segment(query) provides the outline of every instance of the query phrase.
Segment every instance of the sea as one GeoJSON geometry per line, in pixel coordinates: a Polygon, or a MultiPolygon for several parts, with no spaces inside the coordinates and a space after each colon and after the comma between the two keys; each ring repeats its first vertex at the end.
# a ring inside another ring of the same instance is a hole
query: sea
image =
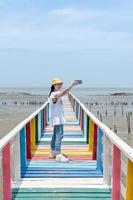
{"type": "MultiPolygon", "coordinates": [[[[72,91],[73,93],[78,95],[79,94],[84,96],[87,95],[93,96],[94,94],[94,96],[100,95],[104,96],[102,95],[108,95],[116,93],[126,93],[133,94],[133,88],[93,88],[85,87],[87,88],[81,87],[77,87],[76,89],[76,87],[72,89],[72,91]]],[[[28,93],[34,95],[48,95],[48,94],[50,90],[50,88],[46,87],[42,88],[44,87],[26,87],[28,88],[22,87],[0,87],[0,93],[28,93]]]]}

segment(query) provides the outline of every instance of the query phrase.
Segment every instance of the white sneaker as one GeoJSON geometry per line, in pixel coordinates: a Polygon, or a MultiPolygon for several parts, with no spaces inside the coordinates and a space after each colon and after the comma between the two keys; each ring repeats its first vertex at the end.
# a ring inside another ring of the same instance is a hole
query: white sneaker
{"type": "Polygon", "coordinates": [[[69,162],[69,159],[62,154],[57,154],[55,159],[57,162],[61,162],[66,163],[64,162],[69,162]]]}

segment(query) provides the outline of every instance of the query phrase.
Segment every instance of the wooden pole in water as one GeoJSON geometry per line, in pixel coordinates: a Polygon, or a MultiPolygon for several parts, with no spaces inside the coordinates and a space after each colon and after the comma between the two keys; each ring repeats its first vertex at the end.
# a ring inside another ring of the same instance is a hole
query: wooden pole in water
{"type": "Polygon", "coordinates": [[[131,128],[130,119],[130,113],[128,113],[130,112],[126,113],[127,122],[128,134],[132,133],[131,132],[131,128]]]}

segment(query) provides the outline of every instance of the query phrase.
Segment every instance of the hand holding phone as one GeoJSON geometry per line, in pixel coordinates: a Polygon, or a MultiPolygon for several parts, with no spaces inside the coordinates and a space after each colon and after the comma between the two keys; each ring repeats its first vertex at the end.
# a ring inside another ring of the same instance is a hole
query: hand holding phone
{"type": "Polygon", "coordinates": [[[72,84],[72,86],[79,85],[77,84],[82,84],[82,80],[74,80],[72,84]]]}
{"type": "Polygon", "coordinates": [[[82,80],[74,80],[78,83],[76,84],[82,84],[82,80]]]}

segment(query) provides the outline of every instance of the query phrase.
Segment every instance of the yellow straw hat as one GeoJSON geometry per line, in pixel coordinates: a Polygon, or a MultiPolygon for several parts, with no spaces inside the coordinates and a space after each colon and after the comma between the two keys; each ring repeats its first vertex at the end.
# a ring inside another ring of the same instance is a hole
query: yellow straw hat
{"type": "Polygon", "coordinates": [[[59,83],[63,83],[60,78],[54,78],[52,81],[52,85],[59,84],[59,83]]]}

